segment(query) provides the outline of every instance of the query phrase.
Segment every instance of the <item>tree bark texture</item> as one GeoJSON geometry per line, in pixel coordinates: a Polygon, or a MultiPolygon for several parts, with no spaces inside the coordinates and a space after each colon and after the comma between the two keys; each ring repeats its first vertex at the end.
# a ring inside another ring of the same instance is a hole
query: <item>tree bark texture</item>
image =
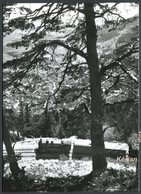
{"type": "Polygon", "coordinates": [[[5,145],[9,160],[10,168],[12,174],[14,178],[18,177],[18,175],[21,169],[19,168],[16,158],[14,151],[12,147],[9,134],[8,130],[4,116],[3,117],[3,140],[5,145]]]}
{"type": "Polygon", "coordinates": [[[95,21],[95,14],[93,8],[93,3],[85,3],[84,11],[86,20],[86,25],[87,45],[87,60],[89,69],[90,77],[90,84],[91,104],[91,134],[92,150],[93,170],[94,172],[98,170],[100,170],[106,167],[106,161],[105,154],[104,141],[102,129],[102,120],[101,99],[101,77],[99,71],[98,59],[97,50],[97,31],[95,21]]]}

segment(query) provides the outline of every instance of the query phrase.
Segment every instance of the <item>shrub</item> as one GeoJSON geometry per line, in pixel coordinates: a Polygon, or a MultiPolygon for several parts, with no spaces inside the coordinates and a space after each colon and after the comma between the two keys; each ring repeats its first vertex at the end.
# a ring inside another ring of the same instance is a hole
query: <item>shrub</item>
{"type": "Polygon", "coordinates": [[[69,157],[63,154],[62,153],[59,157],[59,160],[63,160],[62,161],[70,159],[69,158],[69,157]]]}

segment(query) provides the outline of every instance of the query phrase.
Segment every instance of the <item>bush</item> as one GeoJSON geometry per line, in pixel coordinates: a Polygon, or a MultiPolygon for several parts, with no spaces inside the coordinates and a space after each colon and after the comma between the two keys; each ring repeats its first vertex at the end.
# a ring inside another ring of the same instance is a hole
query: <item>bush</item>
{"type": "Polygon", "coordinates": [[[70,159],[69,158],[69,157],[63,154],[62,153],[59,157],[59,160],[63,160],[62,161],[70,159]]]}

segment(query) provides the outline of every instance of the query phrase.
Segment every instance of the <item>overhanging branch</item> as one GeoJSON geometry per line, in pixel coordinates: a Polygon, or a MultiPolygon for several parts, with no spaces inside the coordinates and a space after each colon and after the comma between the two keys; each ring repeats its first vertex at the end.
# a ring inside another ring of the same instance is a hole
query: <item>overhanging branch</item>
{"type": "Polygon", "coordinates": [[[53,46],[53,45],[56,46],[54,45],[58,46],[56,45],[61,46],[67,49],[68,50],[72,51],[76,54],[86,59],[87,59],[87,57],[86,53],[85,53],[77,48],[72,47],[59,40],[53,40],[49,42],[50,41],[45,42],[45,40],[43,41],[39,41],[41,42],[37,45],[35,46],[40,46],[41,44],[42,47],[53,46]]]}

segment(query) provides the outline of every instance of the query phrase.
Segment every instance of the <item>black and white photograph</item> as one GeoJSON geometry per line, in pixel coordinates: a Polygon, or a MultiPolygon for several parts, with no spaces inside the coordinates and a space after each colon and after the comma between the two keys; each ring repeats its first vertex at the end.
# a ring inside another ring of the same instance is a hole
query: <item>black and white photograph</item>
{"type": "Polygon", "coordinates": [[[3,63],[2,68],[3,78],[2,139],[3,137],[2,172],[2,192],[9,192],[125,192],[139,192],[139,136],[139,118],[138,114],[139,108],[139,3],[134,1],[132,2],[86,2],[80,3],[74,2],[58,3],[47,1],[43,3],[2,3],[3,63]]]}

